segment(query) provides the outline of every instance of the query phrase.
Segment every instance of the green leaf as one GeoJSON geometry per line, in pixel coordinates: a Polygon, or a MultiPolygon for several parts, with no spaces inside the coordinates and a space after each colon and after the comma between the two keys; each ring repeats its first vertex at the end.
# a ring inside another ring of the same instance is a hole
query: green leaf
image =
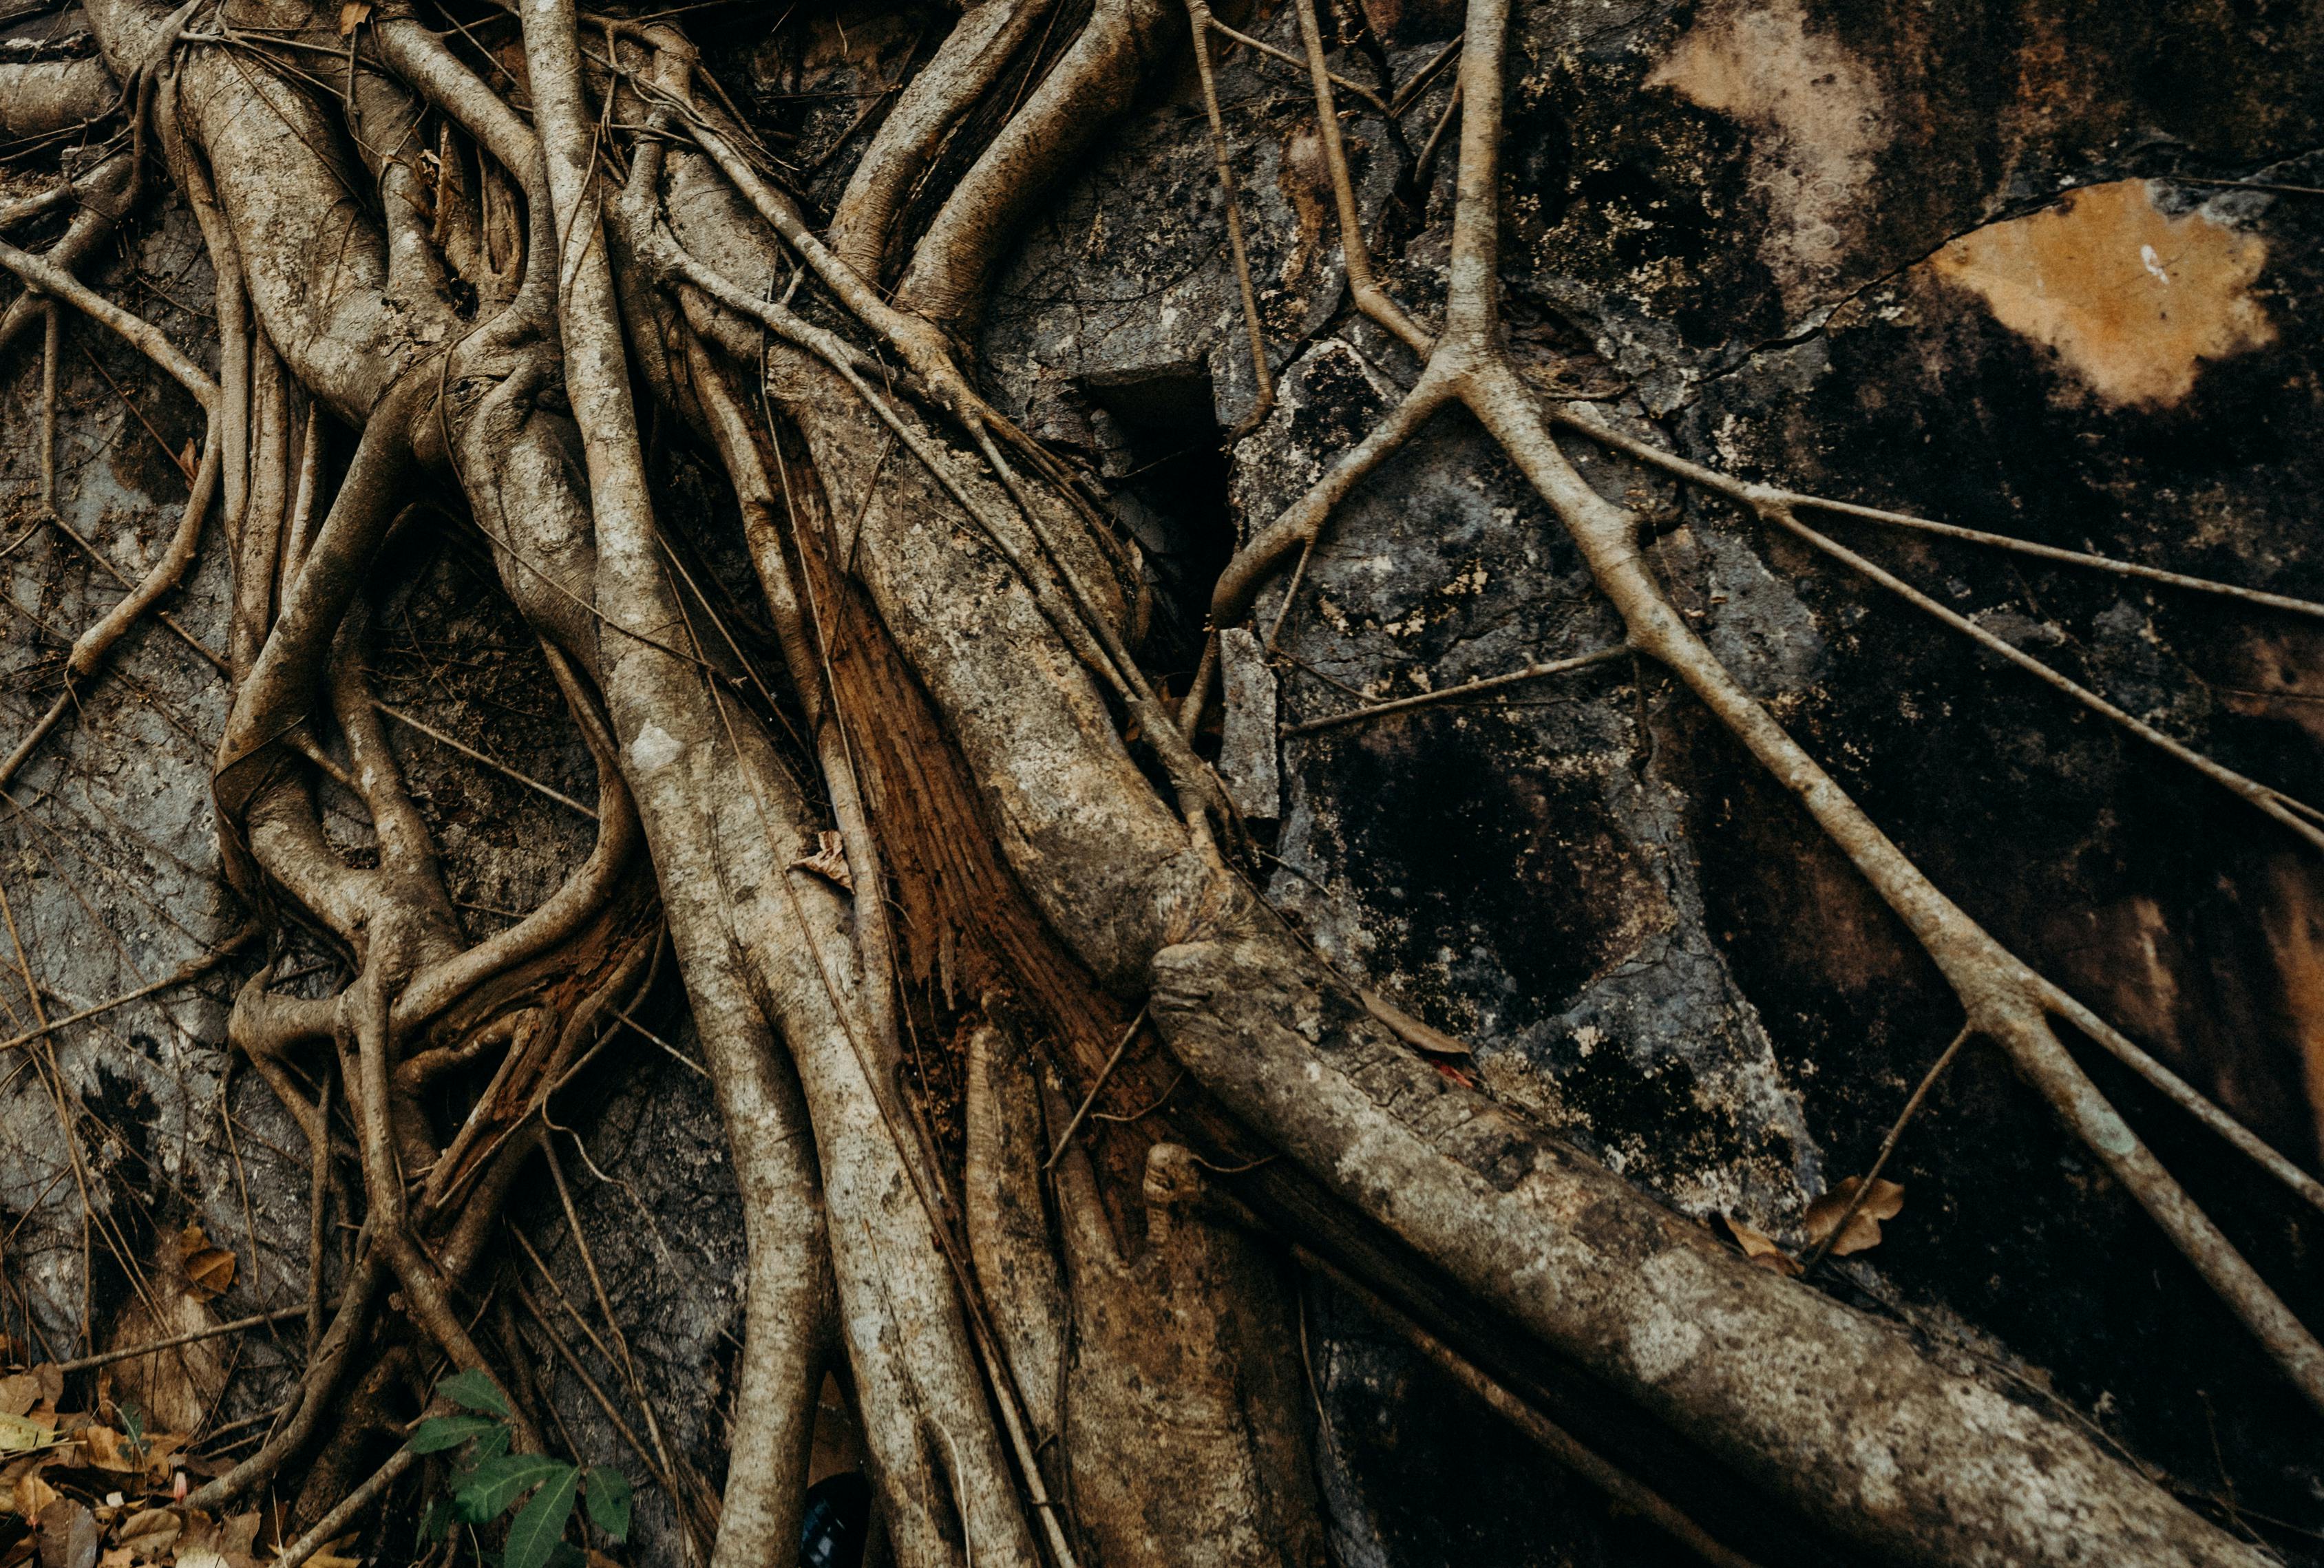
{"type": "Polygon", "coordinates": [[[632,1510],[632,1485],[620,1471],[609,1466],[600,1466],[587,1471],[586,1495],[588,1516],[599,1529],[616,1542],[625,1542],[630,1526],[632,1510]]]}
{"type": "Polygon", "coordinates": [[[0,1415],[0,1457],[9,1457],[53,1446],[64,1441],[66,1434],[17,1416],[0,1415]]]}
{"type": "Polygon", "coordinates": [[[499,1428],[501,1425],[498,1421],[479,1415],[432,1418],[421,1422],[406,1446],[415,1454],[428,1454],[456,1447],[485,1432],[499,1428]]]}
{"type": "Polygon", "coordinates": [[[510,1527],[503,1550],[503,1568],[546,1568],[573,1513],[580,1478],[578,1469],[560,1464],[561,1473],[549,1480],[521,1511],[510,1527]]]}
{"type": "Polygon", "coordinates": [[[481,1463],[455,1494],[456,1516],[465,1523],[485,1524],[511,1508],[525,1492],[560,1475],[575,1473],[571,1465],[542,1453],[503,1455],[481,1463]]]}
{"type": "Polygon", "coordinates": [[[586,1568],[587,1560],[583,1552],[567,1543],[559,1542],[552,1552],[549,1561],[549,1568],[586,1568]]]}
{"type": "Polygon", "coordinates": [[[506,1418],[511,1414],[503,1394],[487,1373],[481,1369],[471,1369],[441,1381],[437,1388],[438,1395],[467,1409],[506,1418]]]}
{"type": "Polygon", "coordinates": [[[491,1429],[477,1439],[469,1453],[471,1465],[478,1465],[506,1454],[510,1449],[512,1434],[511,1428],[505,1425],[495,1423],[491,1429]]]}
{"type": "Polygon", "coordinates": [[[447,1538],[454,1524],[453,1510],[449,1499],[440,1497],[430,1500],[423,1513],[420,1526],[423,1536],[431,1543],[440,1544],[447,1538]]]}

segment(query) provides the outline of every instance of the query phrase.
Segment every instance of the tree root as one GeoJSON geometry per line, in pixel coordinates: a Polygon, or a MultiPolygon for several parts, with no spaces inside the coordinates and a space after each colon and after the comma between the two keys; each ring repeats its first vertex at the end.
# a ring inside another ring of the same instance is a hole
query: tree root
{"type": "MultiPolygon", "coordinates": [[[[605,55],[585,56],[570,0],[522,0],[529,121],[415,17],[383,14],[350,42],[294,5],[192,35],[146,0],[91,0],[90,16],[117,76],[152,86],[163,151],[217,268],[218,379],[71,277],[78,254],[0,250],[0,264],[123,336],[189,389],[211,419],[194,505],[161,565],[99,627],[115,638],[183,572],[211,491],[222,494],[235,574],[233,704],[217,761],[222,856],[252,906],[312,925],[355,976],[326,1001],[245,989],[230,1032],[310,1139],[318,1223],[327,1191],[353,1219],[331,1129],[335,1100],[355,1126],[364,1229],[349,1277],[281,1430],[191,1500],[212,1509],[253,1493],[316,1445],[352,1367],[382,1338],[351,1425],[308,1477],[309,1553],[398,1484],[409,1450],[354,1488],[358,1439],[428,1402],[438,1362],[505,1373],[525,1445],[540,1406],[509,1327],[525,1288],[479,1265],[559,1089],[596,1057],[650,985],[666,924],[734,1157],[748,1242],[746,1322],[715,1564],[767,1562],[796,1542],[816,1387],[844,1352],[885,1531],[899,1568],[1156,1557],[1256,1567],[1323,1554],[1280,1278],[1234,1196],[1311,1185],[1331,1234],[1287,1240],[1367,1292],[1366,1259],[1392,1243],[1841,1537],[1899,1560],[2249,1563],[2256,1558],[2070,1430],[1933,1364],[1895,1330],[1761,1270],[1428,1065],[1266,910],[1220,850],[1237,825],[1190,742],[1216,654],[1175,716],[1135,660],[1136,566],[1065,468],[998,415],[962,373],[956,342],[1004,243],[1077,147],[1156,68],[1167,6],[1103,0],[915,236],[896,234],[912,194],[1050,14],[1037,0],[991,0],[965,15],[880,129],[826,237],[751,153],[746,125],[694,98],[701,61],[667,25],[605,22],[605,55]],[[383,724],[364,664],[387,549],[429,471],[454,478],[597,767],[596,843],[549,899],[493,938],[468,943],[383,724]],[[796,755],[776,738],[788,714],[654,514],[631,365],[726,468],[800,734],[796,755]],[[1074,1139],[1117,1065],[1153,1113],[1167,1065],[1124,1056],[1146,994],[1153,1025],[1201,1089],[1167,1126],[1074,1139]],[[964,1024],[965,1185],[948,1183],[921,1040],[964,1024]],[[1070,1121],[1014,1023],[1014,986],[1087,1081],[1070,1121]],[[318,779],[349,789],[376,835],[376,864],[348,864],[319,826],[318,779]],[[421,1100],[468,1072],[488,1081],[440,1143],[421,1100]],[[332,494],[317,414],[359,434],[332,494]],[[853,888],[809,872],[829,807],[853,888]],[[1143,1211],[1109,1212],[1098,1164],[1142,1181],[1143,1211]],[[318,93],[301,50],[346,60],[345,84],[318,93]],[[979,1013],[951,999],[963,948],[979,1013]],[[392,1281],[402,1316],[373,1322],[392,1281]]],[[[1553,442],[1548,415],[1499,348],[1494,248],[1507,0],[1472,0],[1459,68],[1461,161],[1448,311],[1431,337],[1381,289],[1359,231],[1334,86],[1395,121],[1451,50],[1388,101],[1330,73],[1312,6],[1296,5],[1356,304],[1425,360],[1411,395],[1230,564],[1213,612],[1228,627],[1295,549],[1303,567],[1339,503],[1439,410],[1465,405],[1552,504],[1627,626],[1626,646],[1326,717],[1305,732],[1640,652],[1673,669],[1805,805],[1935,957],[1968,1011],[2150,1210],[2313,1399],[2324,1400],[2324,1354],[2096,1093],[2049,1028],[2061,1015],[2313,1202],[2324,1189],[1991,940],[1924,879],[1695,640],[1644,568],[1635,520],[1587,489],[1553,442]]],[[[1738,1559],[1414,1321],[1398,1330],[1548,1449],[1715,1562],[1738,1559]]],[[[1735,484],[1684,473],[1908,597],[1907,586],[1798,521],[1812,506],[1924,530],[1943,526],[1735,484]]],[[[1208,57],[1213,16],[1190,6],[1262,415],[1270,381],[1208,57]]],[[[2314,814],[2065,684],[2062,688],[2319,842],[2314,814]]],[[[593,1379],[587,1386],[693,1527],[709,1519],[646,1404],[643,1443],[593,1379]]],[[[634,1398],[636,1373],[585,1243],[582,1257],[634,1398]]],[[[2217,586],[2063,551],[2076,562],[2205,592],[2217,586]]]]}

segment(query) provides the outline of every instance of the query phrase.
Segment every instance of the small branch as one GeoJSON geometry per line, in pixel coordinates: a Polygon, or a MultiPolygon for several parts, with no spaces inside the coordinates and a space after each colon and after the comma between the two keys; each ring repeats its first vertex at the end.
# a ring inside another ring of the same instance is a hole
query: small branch
{"type": "Polygon", "coordinates": [[[2314,1207],[2324,1212],[2324,1185],[2301,1168],[2061,988],[2048,984],[2048,1001],[2056,1010],[2167,1098],[2204,1124],[2314,1207]]]}
{"type": "Polygon", "coordinates": [[[144,986],[46,1023],[35,1028],[0,1042],[0,1051],[21,1047],[42,1039],[60,1029],[115,1010],[120,1007],[195,980],[228,959],[243,944],[238,939],[167,976],[144,986]]]}
{"type": "Polygon", "coordinates": [[[60,1375],[77,1373],[292,1318],[304,1316],[309,1312],[307,1304],[258,1314],[163,1340],[111,1351],[54,1364],[53,1370],[60,1375]]]}
{"type": "Polygon", "coordinates": [[[1102,1067],[1061,1135],[1055,1149],[1044,1163],[1044,1171],[1053,1169],[1066,1150],[1078,1129],[1088,1114],[1096,1098],[1120,1064],[1147,1018],[1148,1007],[1141,1006],[1117,1047],[1102,1067]]]}
{"type": "MultiPolygon", "coordinates": [[[[1290,53],[1219,21],[1205,11],[1204,19],[1209,26],[1229,40],[1302,72],[1309,69],[1307,62],[1290,53]]],[[[1393,117],[1395,111],[1370,89],[1334,72],[1326,72],[1331,83],[1360,98],[1383,117],[1393,117]]]]}
{"type": "Polygon", "coordinates": [[[1498,676],[1473,678],[1460,685],[1350,710],[1285,727],[1285,737],[1308,733],[1378,716],[1470,696],[1527,680],[1572,672],[1627,656],[1631,650],[1627,643],[1570,659],[1535,664],[1498,676]]]}
{"type": "MultiPolygon", "coordinates": [[[[47,520],[124,587],[134,587],[134,582],[115,566],[109,558],[59,515],[54,515],[52,507],[52,515],[47,520]]],[[[205,645],[173,615],[164,611],[155,617],[180,638],[186,645],[222,675],[232,675],[229,663],[205,645]]]]}
{"type": "Polygon", "coordinates": [[[1188,0],[1196,61],[1225,216],[1229,244],[1253,369],[1255,390],[1254,404],[1230,439],[1259,429],[1274,407],[1275,391],[1250,264],[1236,180],[1227,143],[1206,30],[1220,26],[1204,0],[1188,0]]]}
{"type": "Polygon", "coordinates": [[[437,741],[468,758],[496,771],[595,822],[600,819],[597,812],[550,786],[512,768],[415,717],[375,698],[371,706],[379,712],[437,741]]]}
{"type": "Polygon", "coordinates": [[[299,1568],[337,1536],[367,1508],[383,1496],[392,1484],[416,1463],[418,1457],[410,1447],[400,1447],[377,1471],[327,1513],[272,1563],[271,1568],[299,1568]]]}
{"type": "Polygon", "coordinates": [[[2126,561],[2090,552],[2073,550],[1968,527],[1780,488],[1749,484],[1680,457],[1607,426],[1595,416],[1568,406],[1550,410],[1551,421],[1672,475],[1723,495],[1756,512],[1770,506],[1815,510],[2179,588],[2226,597],[2254,605],[2324,620],[2324,604],[2126,561]]]}
{"type": "Polygon", "coordinates": [[[208,410],[216,407],[220,394],[218,384],[172,344],[157,327],[97,294],[69,272],[41,257],[0,242],[0,266],[11,271],[30,286],[78,309],[111,329],[178,381],[208,410]]]}
{"type": "Polygon", "coordinates": [[[1929,1093],[1976,1031],[1965,1024],[1917,1084],[1884,1139],[1870,1168],[1828,1234],[1813,1247],[1802,1262],[1801,1276],[1810,1275],[1822,1263],[1869,1196],[1910,1121],[1916,1115],[1929,1093]]]}

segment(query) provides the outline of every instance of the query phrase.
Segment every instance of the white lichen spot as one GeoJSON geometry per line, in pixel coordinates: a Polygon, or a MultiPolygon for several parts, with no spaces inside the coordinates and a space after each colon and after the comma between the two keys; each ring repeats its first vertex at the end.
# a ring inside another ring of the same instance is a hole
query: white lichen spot
{"type": "Polygon", "coordinates": [[[1627,1350],[1640,1379],[1650,1385],[1660,1383],[1683,1370],[1705,1346],[1705,1337],[1701,1330],[1658,1300],[1646,1304],[1628,1329],[1627,1350]]]}
{"type": "Polygon", "coordinates": [[[678,760],[684,752],[684,746],[657,724],[649,724],[640,733],[630,747],[632,764],[641,772],[653,772],[678,760]]]}
{"type": "Polygon", "coordinates": [[[1834,41],[1810,33],[1801,0],[1777,0],[1773,5],[1724,5],[1706,12],[1650,77],[1648,86],[1672,88],[1699,105],[1730,116],[1751,131],[1750,180],[1765,195],[1774,225],[1760,252],[1782,288],[1786,309],[1797,314],[1840,274],[1877,160],[1887,139],[1877,81],[1869,70],[1834,41]]]}

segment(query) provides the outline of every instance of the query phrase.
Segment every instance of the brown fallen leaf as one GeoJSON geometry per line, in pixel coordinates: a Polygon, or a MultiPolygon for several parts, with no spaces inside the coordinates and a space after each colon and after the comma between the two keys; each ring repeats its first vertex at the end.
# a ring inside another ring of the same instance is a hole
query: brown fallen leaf
{"type": "Polygon", "coordinates": [[[28,1522],[36,1521],[43,1511],[57,1501],[60,1494],[42,1478],[37,1471],[32,1471],[20,1477],[15,1484],[12,1503],[13,1510],[28,1522]]]}
{"type": "Polygon", "coordinates": [[[1754,1264],[1787,1277],[1796,1276],[1802,1270],[1799,1262],[1784,1250],[1772,1238],[1730,1215],[1722,1215],[1724,1222],[1745,1254],[1754,1264]]]}
{"type": "Polygon", "coordinates": [[[166,1508],[150,1508],[133,1514],[120,1524],[114,1534],[119,1546],[134,1551],[140,1560],[157,1561],[163,1557],[179,1539],[182,1529],[182,1522],[178,1515],[166,1508]]]}
{"type": "Polygon", "coordinates": [[[145,1458],[128,1438],[108,1427],[91,1425],[77,1434],[90,1466],[118,1473],[142,1473],[147,1467],[145,1458]]]}
{"type": "Polygon", "coordinates": [[[307,1559],[310,1568],[363,1568],[362,1559],[340,1555],[340,1548],[352,1549],[358,1537],[355,1533],[350,1533],[327,1543],[307,1559]]]}
{"type": "Polygon", "coordinates": [[[99,1551],[98,1528],[94,1515],[85,1505],[60,1498],[43,1508],[37,1518],[40,1533],[39,1559],[42,1568],[94,1568],[99,1551]]]}
{"type": "Polygon", "coordinates": [[[31,1372],[22,1372],[0,1379],[0,1416],[23,1416],[42,1396],[42,1388],[37,1374],[31,1372]]]}
{"type": "Polygon", "coordinates": [[[804,869],[822,877],[853,894],[853,884],[845,856],[842,836],[835,830],[823,830],[817,835],[819,847],[816,854],[791,862],[794,868],[804,869]]]}
{"type": "MultiPolygon", "coordinates": [[[[1882,1241],[1880,1222],[1895,1218],[1901,1212],[1904,1186],[1884,1179],[1876,1181],[1862,1204],[1849,1220],[1846,1229],[1832,1241],[1829,1250],[1834,1256],[1847,1256],[1868,1250],[1882,1241]]],[[[1811,1241],[1821,1245],[1831,1237],[1862,1184],[1861,1178],[1851,1176],[1843,1179],[1811,1204],[1803,1221],[1811,1241]]]]}
{"type": "Polygon", "coordinates": [[[338,32],[343,35],[351,33],[372,14],[373,6],[368,0],[345,0],[340,8],[338,32]]]}
{"type": "Polygon", "coordinates": [[[189,1295],[194,1301],[206,1303],[223,1294],[232,1285],[235,1273],[235,1259],[233,1252],[212,1245],[198,1223],[189,1224],[181,1233],[178,1242],[179,1256],[187,1278],[189,1295]]]}

